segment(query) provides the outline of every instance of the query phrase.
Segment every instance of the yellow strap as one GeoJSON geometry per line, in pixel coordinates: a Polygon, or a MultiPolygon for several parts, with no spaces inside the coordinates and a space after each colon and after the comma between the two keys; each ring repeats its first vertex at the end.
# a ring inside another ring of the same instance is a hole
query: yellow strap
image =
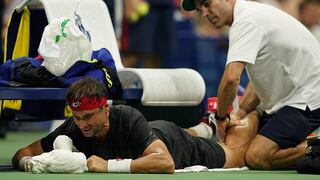
{"type": "Polygon", "coordinates": [[[106,68],[102,68],[103,72],[104,70],[106,81],[107,79],[107,85],[110,89],[112,87],[113,83],[110,76],[107,71],[106,68]]]}
{"type": "MultiPolygon", "coordinates": [[[[26,6],[23,10],[19,26],[19,28],[14,48],[13,52],[12,57],[11,59],[15,59],[20,57],[27,56],[29,55],[29,51],[30,33],[30,12],[29,10],[26,6]]],[[[7,108],[16,110],[20,110],[22,105],[22,101],[20,100],[4,100],[2,109],[7,108]]],[[[7,50],[7,42],[8,32],[9,26],[7,29],[5,43],[5,54],[4,59],[6,62],[7,50]]],[[[9,24],[11,23],[11,19],[10,17],[9,24]]]]}
{"type": "MultiPolygon", "coordinates": [[[[113,83],[110,76],[107,71],[106,68],[102,68],[103,72],[104,70],[106,81],[107,81],[107,85],[110,89],[113,85],[113,83]]],[[[97,59],[93,59],[91,60],[79,60],[82,61],[90,63],[95,63],[99,61],[97,59]]]]}
{"type": "Polygon", "coordinates": [[[68,105],[66,105],[64,111],[64,116],[67,118],[72,116],[72,112],[70,106],[68,105]]]}
{"type": "MultiPolygon", "coordinates": [[[[3,107],[1,107],[1,110],[7,108],[15,110],[20,110],[22,105],[22,101],[20,100],[3,100],[3,107]]],[[[0,100],[1,105],[2,104],[2,100],[0,100]]]]}
{"type": "Polygon", "coordinates": [[[30,12],[28,8],[26,7],[24,7],[23,12],[21,19],[17,36],[13,53],[12,58],[13,59],[19,58],[20,57],[27,56],[29,55],[29,51],[30,33],[30,12]]]}

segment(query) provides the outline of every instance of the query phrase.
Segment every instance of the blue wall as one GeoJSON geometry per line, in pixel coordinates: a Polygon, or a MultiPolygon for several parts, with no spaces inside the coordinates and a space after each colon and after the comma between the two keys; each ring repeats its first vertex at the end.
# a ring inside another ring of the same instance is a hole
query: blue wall
{"type": "MultiPolygon", "coordinates": [[[[206,93],[207,97],[217,96],[217,94],[219,83],[223,73],[226,61],[227,56],[228,44],[228,38],[224,36],[214,38],[208,37],[199,37],[194,33],[192,24],[188,21],[177,22],[176,48],[174,53],[169,55],[165,60],[162,67],[176,68],[174,67],[182,67],[191,68],[199,72],[203,77],[206,84],[206,93]]],[[[248,81],[246,74],[243,74],[241,80],[241,86],[245,87],[248,81]]]]}

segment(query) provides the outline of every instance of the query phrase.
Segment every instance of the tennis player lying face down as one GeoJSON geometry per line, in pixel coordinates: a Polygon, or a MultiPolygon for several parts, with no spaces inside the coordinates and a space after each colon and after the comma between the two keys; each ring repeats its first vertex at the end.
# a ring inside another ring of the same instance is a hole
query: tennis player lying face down
{"type": "Polygon", "coordinates": [[[181,169],[189,166],[198,165],[208,166],[208,168],[239,167],[244,166],[244,155],[250,141],[256,133],[256,126],[257,122],[256,113],[249,116],[247,125],[243,126],[231,127],[232,132],[225,142],[232,144],[232,147],[217,142],[212,138],[207,139],[199,137],[191,136],[188,132],[171,122],[161,120],[148,122],[139,111],[131,107],[123,105],[115,105],[110,107],[107,102],[107,92],[104,84],[91,78],[86,78],[72,84],[69,88],[66,99],[68,104],[72,110],[73,116],[48,135],[38,140],[26,147],[19,150],[13,158],[13,164],[15,168],[36,173],[81,173],[86,171],[93,172],[147,173],[174,173],[174,169],[181,169]]]}

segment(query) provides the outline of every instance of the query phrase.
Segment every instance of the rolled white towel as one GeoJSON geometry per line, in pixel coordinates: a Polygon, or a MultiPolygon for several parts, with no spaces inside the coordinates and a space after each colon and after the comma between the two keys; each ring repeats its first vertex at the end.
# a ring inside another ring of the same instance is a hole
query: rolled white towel
{"type": "Polygon", "coordinates": [[[83,153],[67,151],[68,150],[52,150],[52,151],[48,153],[44,153],[40,155],[32,157],[32,158],[28,164],[28,169],[33,173],[39,174],[42,173],[82,173],[88,170],[87,165],[86,157],[83,153]]]}
{"type": "Polygon", "coordinates": [[[86,171],[88,171],[86,157],[83,153],[78,152],[74,152],[63,150],[54,150],[52,151],[51,151],[49,156],[51,160],[47,167],[47,171],[50,173],[82,173],[86,171]]]}
{"type": "Polygon", "coordinates": [[[37,156],[33,156],[30,161],[29,161],[27,165],[28,167],[28,171],[38,174],[43,173],[47,173],[47,167],[49,163],[50,158],[49,157],[49,153],[44,153],[42,154],[37,156]]]}
{"type": "Polygon", "coordinates": [[[86,157],[83,153],[77,152],[72,152],[72,146],[73,148],[72,140],[68,136],[62,135],[56,138],[53,144],[54,150],[48,153],[44,153],[40,155],[32,157],[28,164],[28,169],[33,173],[38,173],[36,174],[43,173],[82,173],[88,170],[87,164],[86,157]]]}

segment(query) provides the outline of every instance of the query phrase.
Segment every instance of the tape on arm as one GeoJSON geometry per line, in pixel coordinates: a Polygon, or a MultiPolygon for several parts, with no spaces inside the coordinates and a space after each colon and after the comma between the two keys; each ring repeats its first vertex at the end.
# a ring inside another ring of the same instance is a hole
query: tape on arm
{"type": "Polygon", "coordinates": [[[112,159],[108,160],[108,172],[113,173],[129,173],[131,172],[130,169],[132,159],[125,159],[121,160],[112,159]]]}

